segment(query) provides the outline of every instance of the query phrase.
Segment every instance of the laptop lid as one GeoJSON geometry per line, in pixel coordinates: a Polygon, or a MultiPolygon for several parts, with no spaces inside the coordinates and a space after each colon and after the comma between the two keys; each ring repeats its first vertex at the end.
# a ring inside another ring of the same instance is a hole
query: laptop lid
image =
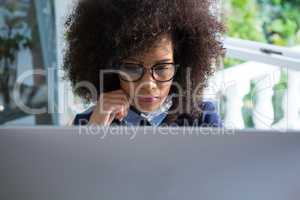
{"type": "Polygon", "coordinates": [[[0,199],[47,200],[80,200],[84,199],[93,200],[105,199],[106,200],[164,199],[180,200],[184,199],[229,200],[268,200],[298,200],[300,195],[300,134],[295,132],[232,131],[228,130],[189,128],[154,128],[148,127],[124,128],[56,128],[41,127],[37,128],[0,128],[0,199]]]}

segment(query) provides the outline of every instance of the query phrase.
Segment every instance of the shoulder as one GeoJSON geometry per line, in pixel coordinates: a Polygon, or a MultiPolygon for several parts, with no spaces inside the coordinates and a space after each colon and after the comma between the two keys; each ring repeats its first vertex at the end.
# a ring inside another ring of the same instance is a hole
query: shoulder
{"type": "MultiPolygon", "coordinates": [[[[73,121],[72,125],[78,126],[76,125],[88,125],[88,124],[95,108],[95,106],[91,106],[90,108],[83,112],[76,115],[73,121]]],[[[119,125],[119,121],[118,120],[114,120],[112,123],[112,125],[119,125]]]]}
{"type": "Polygon", "coordinates": [[[201,103],[201,109],[202,111],[199,117],[200,122],[202,127],[223,127],[223,123],[218,111],[219,110],[216,104],[210,101],[206,101],[201,103]]]}
{"type": "MultiPolygon", "coordinates": [[[[196,119],[192,118],[189,114],[182,114],[178,116],[174,124],[178,126],[190,126],[211,127],[223,127],[223,123],[221,118],[218,112],[217,106],[212,102],[210,101],[205,101],[200,104],[202,112],[201,113],[196,119]]],[[[74,121],[73,120],[73,125],[87,125],[93,112],[94,108],[94,106],[93,106],[81,113],[76,115],[74,121]]]]}
{"type": "Polygon", "coordinates": [[[93,112],[95,106],[93,106],[91,107],[85,111],[81,113],[77,114],[76,115],[74,120],[73,121],[73,125],[87,125],[93,112]]]}
{"type": "Polygon", "coordinates": [[[192,126],[207,127],[211,127],[215,128],[219,127],[223,127],[223,123],[219,114],[218,111],[217,106],[212,102],[210,101],[200,102],[201,113],[199,116],[193,117],[189,114],[182,114],[178,116],[174,124],[174,125],[179,126],[192,126]]]}

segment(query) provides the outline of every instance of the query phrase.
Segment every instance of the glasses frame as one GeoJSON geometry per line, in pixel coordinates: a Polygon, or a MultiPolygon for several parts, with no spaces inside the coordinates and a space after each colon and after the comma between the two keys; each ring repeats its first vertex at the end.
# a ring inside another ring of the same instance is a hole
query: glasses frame
{"type": "Polygon", "coordinates": [[[165,82],[169,82],[174,79],[175,76],[177,72],[179,65],[172,62],[166,62],[158,63],[152,66],[151,67],[150,69],[146,69],[143,64],[139,63],[125,62],[124,63],[120,63],[116,65],[116,68],[121,71],[121,65],[124,64],[129,64],[136,65],[141,67],[143,71],[141,77],[139,79],[132,81],[127,80],[122,78],[120,74],[119,73],[119,78],[124,81],[127,82],[137,82],[141,80],[144,76],[146,71],[150,70],[151,75],[155,81],[163,83],[165,82]],[[155,67],[162,65],[163,64],[172,64],[174,67],[174,74],[172,78],[170,79],[165,81],[157,80],[154,75],[154,71],[155,67]]]}

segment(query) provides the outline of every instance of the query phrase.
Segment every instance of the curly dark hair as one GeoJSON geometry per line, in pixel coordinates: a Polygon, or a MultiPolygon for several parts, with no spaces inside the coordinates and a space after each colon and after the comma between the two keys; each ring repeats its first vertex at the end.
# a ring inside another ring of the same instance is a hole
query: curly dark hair
{"type": "MultiPolygon", "coordinates": [[[[88,81],[96,87],[99,93],[120,89],[120,83],[117,74],[107,75],[104,79],[104,91],[100,91],[99,69],[109,69],[115,61],[149,50],[154,43],[164,34],[170,35],[174,48],[174,59],[175,63],[180,65],[179,69],[174,80],[182,86],[187,95],[189,91],[193,91],[198,83],[203,83],[202,91],[207,79],[213,73],[212,64],[224,51],[220,38],[224,31],[224,27],[222,23],[218,21],[211,11],[213,10],[214,0],[80,0],[66,22],[67,47],[65,52],[64,63],[63,67],[72,83],[73,86],[82,81],[88,81]],[[191,69],[190,77],[187,77],[187,68],[191,69]],[[186,86],[187,81],[191,83],[191,87],[186,86]]],[[[75,93],[87,101],[91,101],[91,95],[89,90],[85,88],[78,88],[75,93]]],[[[176,93],[176,88],[171,88],[171,93],[176,93]]],[[[178,106],[178,101],[174,104],[178,106]]]]}

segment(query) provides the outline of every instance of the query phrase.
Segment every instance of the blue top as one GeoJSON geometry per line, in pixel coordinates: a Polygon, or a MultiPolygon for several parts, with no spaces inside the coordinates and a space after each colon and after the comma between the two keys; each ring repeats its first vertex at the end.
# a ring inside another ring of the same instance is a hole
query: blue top
{"type": "MultiPolygon", "coordinates": [[[[178,116],[174,123],[169,126],[189,126],[212,127],[223,127],[223,123],[216,109],[215,105],[211,102],[203,102],[201,105],[202,112],[198,118],[193,118],[188,114],[182,114],[178,116]]],[[[128,114],[122,121],[116,120],[118,119],[113,120],[112,125],[138,126],[144,125],[153,126],[161,126],[166,125],[167,112],[163,112],[160,114],[148,120],[141,115],[141,113],[132,106],[129,109],[128,114]]],[[[73,125],[87,125],[91,116],[93,112],[93,107],[82,113],[77,114],[74,120],[73,125]]]]}

